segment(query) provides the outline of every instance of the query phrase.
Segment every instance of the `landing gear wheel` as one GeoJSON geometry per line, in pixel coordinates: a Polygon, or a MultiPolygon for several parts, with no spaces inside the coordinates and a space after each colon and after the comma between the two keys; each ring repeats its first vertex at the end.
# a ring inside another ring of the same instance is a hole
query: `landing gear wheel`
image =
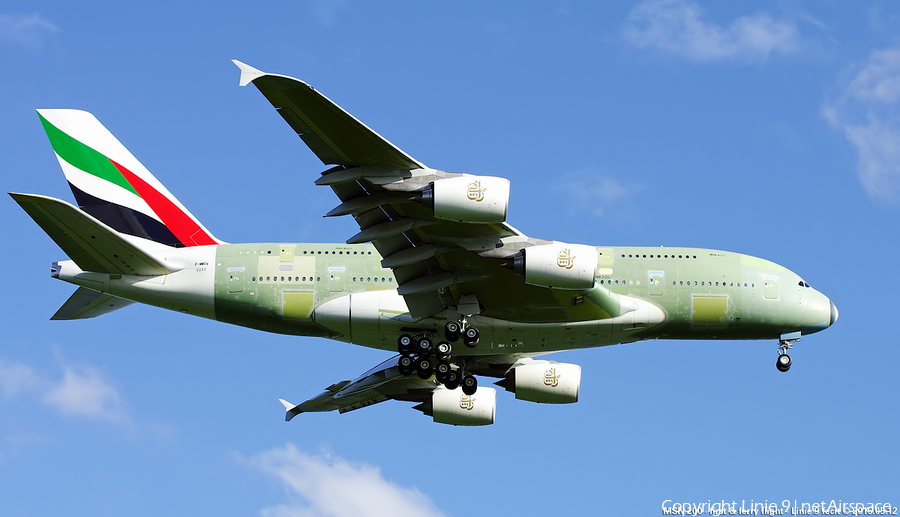
{"type": "Polygon", "coordinates": [[[452,350],[451,344],[445,341],[440,341],[435,348],[436,353],[439,355],[449,355],[452,350]]]}
{"type": "Polygon", "coordinates": [[[480,333],[477,328],[473,327],[467,327],[464,331],[462,337],[464,344],[468,347],[472,348],[478,345],[480,340],[480,333]]]}
{"type": "Polygon", "coordinates": [[[471,396],[477,391],[477,378],[473,376],[470,375],[463,377],[461,385],[464,394],[471,396]]]}
{"type": "Polygon", "coordinates": [[[415,369],[415,361],[411,356],[405,355],[400,357],[398,361],[398,368],[401,375],[406,376],[410,375],[415,369]]]}
{"type": "Polygon", "coordinates": [[[776,367],[779,371],[783,372],[787,372],[791,367],[792,361],[791,357],[787,354],[780,354],[776,362],[776,367]]]}
{"type": "Polygon", "coordinates": [[[449,321],[445,326],[445,336],[448,341],[452,342],[456,342],[460,338],[461,334],[462,328],[460,323],[456,321],[449,321]]]}
{"type": "Polygon", "coordinates": [[[430,355],[432,348],[432,340],[426,337],[422,337],[417,341],[415,346],[416,352],[419,356],[425,356],[430,355]]]}
{"type": "Polygon", "coordinates": [[[452,350],[451,344],[445,341],[442,341],[437,343],[435,347],[435,354],[439,357],[444,357],[449,358],[452,350]]]}
{"type": "Polygon", "coordinates": [[[435,369],[435,373],[438,378],[442,378],[446,379],[447,375],[452,371],[450,364],[445,362],[441,362],[436,365],[435,369]]]}
{"type": "Polygon", "coordinates": [[[417,360],[415,364],[417,372],[419,377],[423,379],[427,379],[432,376],[433,364],[430,359],[426,357],[422,357],[417,360]]]}
{"type": "Polygon", "coordinates": [[[404,355],[408,355],[413,352],[414,342],[413,337],[407,334],[402,334],[398,339],[398,350],[400,354],[404,355]]]}
{"type": "Polygon", "coordinates": [[[460,384],[459,372],[452,370],[448,372],[443,381],[444,387],[450,390],[454,390],[458,388],[460,384]]]}

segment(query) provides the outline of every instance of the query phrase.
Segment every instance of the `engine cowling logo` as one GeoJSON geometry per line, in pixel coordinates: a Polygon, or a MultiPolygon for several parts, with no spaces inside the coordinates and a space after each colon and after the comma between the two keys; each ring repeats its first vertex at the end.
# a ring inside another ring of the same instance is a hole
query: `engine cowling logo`
{"type": "Polygon", "coordinates": [[[554,387],[554,388],[558,386],[561,375],[556,374],[555,368],[550,368],[545,371],[543,382],[546,386],[554,387]]]}
{"type": "Polygon", "coordinates": [[[463,394],[460,398],[459,405],[461,409],[470,411],[473,410],[475,401],[474,397],[467,395],[463,394]]]}
{"type": "Polygon", "coordinates": [[[469,183],[467,193],[467,198],[474,201],[479,202],[483,201],[484,197],[484,193],[487,189],[481,187],[481,182],[482,181],[479,180],[469,183]]]}
{"type": "Polygon", "coordinates": [[[557,264],[560,268],[571,269],[574,265],[574,259],[576,258],[571,252],[570,248],[566,248],[559,251],[558,256],[557,264]]]}

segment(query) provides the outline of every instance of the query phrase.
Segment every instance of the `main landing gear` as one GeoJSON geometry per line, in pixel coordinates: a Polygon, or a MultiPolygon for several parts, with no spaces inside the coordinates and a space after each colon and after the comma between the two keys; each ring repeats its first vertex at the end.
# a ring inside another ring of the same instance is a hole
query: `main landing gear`
{"type": "Polygon", "coordinates": [[[473,348],[479,344],[480,340],[480,333],[477,328],[465,325],[465,317],[462,322],[456,321],[449,321],[445,326],[445,335],[448,341],[455,342],[462,338],[464,344],[468,347],[473,348]]]}
{"type": "Polygon", "coordinates": [[[480,340],[480,334],[477,328],[465,325],[465,319],[461,321],[450,321],[444,326],[446,340],[434,344],[430,333],[413,336],[406,333],[398,337],[398,350],[401,355],[397,365],[401,375],[407,376],[415,372],[421,379],[427,379],[434,375],[437,381],[451,390],[461,386],[464,393],[471,396],[477,391],[477,378],[466,371],[465,364],[460,365],[452,359],[452,343],[461,339],[465,345],[470,348],[477,346],[480,340]]]}
{"type": "Polygon", "coordinates": [[[787,372],[790,368],[792,364],[792,358],[787,354],[787,350],[791,349],[793,346],[791,342],[784,340],[780,340],[779,343],[778,357],[776,361],[776,368],[781,372],[787,372]]]}

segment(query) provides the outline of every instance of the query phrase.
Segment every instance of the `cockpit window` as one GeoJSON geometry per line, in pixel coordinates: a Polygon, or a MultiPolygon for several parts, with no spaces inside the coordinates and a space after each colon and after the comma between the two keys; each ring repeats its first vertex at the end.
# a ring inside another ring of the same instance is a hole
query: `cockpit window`
{"type": "Polygon", "coordinates": [[[806,282],[801,280],[799,283],[799,286],[806,287],[806,288],[810,288],[811,286],[807,283],[806,282]]]}

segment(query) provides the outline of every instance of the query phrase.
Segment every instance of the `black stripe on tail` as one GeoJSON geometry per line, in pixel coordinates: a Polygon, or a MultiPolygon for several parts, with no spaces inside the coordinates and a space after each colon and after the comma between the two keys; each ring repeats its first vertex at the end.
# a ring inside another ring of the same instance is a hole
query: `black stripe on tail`
{"type": "Polygon", "coordinates": [[[77,188],[70,181],[69,185],[80,208],[92,216],[119,232],[125,234],[152,240],[159,243],[175,247],[185,247],[166,226],[161,222],[135,210],[97,198],[77,188]]]}

